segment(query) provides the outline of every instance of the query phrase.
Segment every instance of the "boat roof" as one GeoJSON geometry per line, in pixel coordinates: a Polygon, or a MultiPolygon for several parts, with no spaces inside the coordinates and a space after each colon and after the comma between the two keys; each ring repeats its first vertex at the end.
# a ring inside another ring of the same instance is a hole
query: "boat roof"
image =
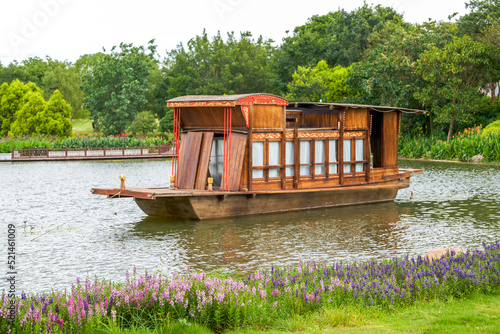
{"type": "Polygon", "coordinates": [[[282,105],[285,106],[289,104],[288,100],[276,95],[264,93],[252,93],[250,94],[218,95],[190,95],[173,98],[166,101],[168,107],[187,107],[220,106],[229,107],[239,105],[266,104],[282,105]]]}
{"type": "Polygon", "coordinates": [[[380,106],[357,104],[335,103],[326,103],[304,102],[295,102],[293,103],[289,103],[287,110],[292,111],[294,108],[301,111],[306,113],[310,112],[313,113],[319,110],[334,110],[343,108],[356,109],[367,109],[380,112],[387,112],[400,111],[405,113],[422,114],[426,114],[427,112],[423,110],[396,107],[388,106],[380,106]]]}
{"type": "Polygon", "coordinates": [[[273,94],[263,93],[251,93],[249,94],[217,95],[189,95],[177,97],[166,101],[168,107],[233,107],[237,105],[267,104],[274,105],[281,105],[288,106],[287,109],[292,111],[292,108],[305,112],[314,112],[330,110],[337,110],[342,108],[357,109],[367,109],[380,112],[389,112],[398,111],[406,113],[421,114],[425,114],[427,111],[415,109],[386,106],[381,106],[357,104],[335,103],[299,102],[291,102],[281,97],[273,94]]]}

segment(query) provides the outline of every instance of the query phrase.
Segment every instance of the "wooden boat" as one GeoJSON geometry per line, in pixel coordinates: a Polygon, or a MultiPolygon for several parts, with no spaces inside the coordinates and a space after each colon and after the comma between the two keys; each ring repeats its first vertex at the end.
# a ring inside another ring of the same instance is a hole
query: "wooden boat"
{"type": "Polygon", "coordinates": [[[389,201],[394,199],[399,189],[408,187],[411,175],[423,170],[399,169],[398,164],[398,137],[402,113],[424,113],[424,111],[402,108],[332,103],[290,103],[281,97],[269,94],[253,94],[210,96],[185,96],[168,100],[167,105],[174,108],[174,145],[181,148],[173,151],[171,186],[163,188],[132,188],[92,189],[92,193],[116,197],[133,197],[140,208],[148,215],[200,220],[218,218],[389,201]]]}

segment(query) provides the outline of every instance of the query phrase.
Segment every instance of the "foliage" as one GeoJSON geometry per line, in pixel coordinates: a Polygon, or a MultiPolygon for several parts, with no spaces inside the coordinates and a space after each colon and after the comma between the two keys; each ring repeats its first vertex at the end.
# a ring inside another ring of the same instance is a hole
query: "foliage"
{"type": "Polygon", "coordinates": [[[286,96],[290,101],[319,102],[321,98],[325,102],[343,102],[348,96],[352,94],[346,82],[350,68],[345,68],[341,66],[337,66],[333,68],[329,68],[327,62],[322,60],[313,68],[299,66],[297,71],[292,76],[293,80],[288,85],[289,94],[286,96]]]}
{"type": "Polygon", "coordinates": [[[12,123],[15,121],[15,114],[21,110],[22,106],[26,103],[29,92],[42,96],[42,91],[33,83],[24,84],[18,80],[14,80],[11,84],[3,83],[0,87],[0,119],[1,121],[0,136],[4,136],[7,135],[11,128],[12,123]]]}
{"type": "Polygon", "coordinates": [[[473,38],[477,37],[489,26],[496,20],[500,19],[500,1],[496,0],[471,0],[466,4],[466,8],[470,9],[469,13],[461,17],[458,22],[459,35],[468,35],[473,38]]]}
{"type": "Polygon", "coordinates": [[[35,133],[56,136],[69,137],[72,133],[72,128],[70,119],[71,115],[71,107],[63,98],[59,90],[55,90],[49,100],[44,110],[36,114],[35,119],[36,125],[36,129],[35,133]]]}
{"type": "MultiPolygon", "coordinates": [[[[81,285],[79,279],[69,293],[54,292],[47,294],[28,296],[23,294],[15,300],[15,306],[19,311],[14,324],[16,332],[38,333],[47,331],[56,332],[84,332],[93,328],[101,321],[106,321],[111,325],[122,329],[133,328],[139,324],[153,329],[160,322],[180,320],[200,324],[218,332],[228,328],[236,328],[250,325],[269,326],[274,319],[309,313],[322,307],[338,308],[347,305],[358,305],[369,308],[375,306],[386,309],[410,305],[423,300],[446,300],[450,298],[462,298],[478,292],[491,294],[500,284],[500,245],[498,241],[481,249],[458,254],[452,252],[431,262],[425,258],[396,258],[379,262],[374,261],[318,265],[314,263],[302,263],[292,268],[279,268],[273,267],[269,270],[259,270],[243,279],[236,279],[230,276],[188,271],[184,276],[176,274],[170,279],[160,274],[137,275],[135,269],[132,276],[127,273],[126,282],[122,284],[88,279],[81,285]]],[[[6,333],[10,325],[8,318],[9,299],[3,297],[0,314],[0,330],[6,333]]]]}
{"type": "Polygon", "coordinates": [[[167,110],[166,115],[161,119],[159,124],[159,128],[162,133],[171,133],[173,132],[174,122],[174,113],[172,108],[167,108],[170,110],[167,110]]]}
{"type": "Polygon", "coordinates": [[[225,42],[219,33],[210,41],[204,30],[203,34],[192,39],[187,44],[187,50],[181,43],[176,49],[169,52],[165,65],[165,84],[158,87],[163,91],[163,97],[171,98],[183,95],[201,95],[247,93],[251,93],[269,91],[270,68],[269,61],[274,49],[271,45],[272,40],[265,40],[261,37],[254,41],[250,32],[241,33],[239,41],[235,38],[234,33],[229,33],[225,42]]]}
{"type": "Polygon", "coordinates": [[[143,111],[137,115],[128,130],[133,134],[138,134],[145,135],[154,132],[158,127],[157,120],[151,111],[143,111]]]}
{"type": "Polygon", "coordinates": [[[40,148],[53,148],[55,149],[68,147],[69,148],[82,148],[123,147],[121,146],[129,147],[150,146],[156,146],[164,144],[168,142],[167,138],[158,136],[156,137],[147,137],[139,135],[133,136],[127,136],[126,134],[112,135],[107,137],[90,134],[85,134],[63,139],[62,138],[42,136],[19,138],[12,138],[8,137],[0,139],[0,153],[10,153],[14,149],[25,149],[37,147],[40,148]]]}
{"type": "Polygon", "coordinates": [[[423,106],[414,96],[415,92],[421,87],[426,86],[426,82],[416,73],[417,61],[421,53],[434,47],[442,47],[446,42],[451,40],[450,34],[441,34],[418,27],[406,28],[408,29],[398,28],[385,43],[381,43],[368,54],[366,60],[354,64],[346,83],[361,94],[355,101],[366,104],[385,105],[419,109],[423,106]]]}
{"type": "Polygon", "coordinates": [[[474,109],[474,104],[479,101],[478,91],[482,84],[491,62],[488,45],[473,41],[469,36],[454,38],[453,42],[446,45],[441,49],[436,47],[422,53],[419,57],[417,68],[417,72],[429,84],[414,95],[425,106],[431,108],[436,117],[436,121],[450,124],[448,134],[448,142],[453,134],[453,127],[456,120],[467,120],[474,109]]]}
{"type": "Polygon", "coordinates": [[[495,132],[500,133],[500,120],[497,120],[489,124],[484,128],[484,132],[486,133],[491,132],[495,132]]]}
{"type": "Polygon", "coordinates": [[[148,80],[151,70],[157,66],[155,62],[156,48],[153,40],[148,43],[148,54],[143,46],[136,47],[131,44],[121,43],[117,52],[113,46],[110,54],[105,54],[100,57],[91,58],[82,73],[82,86],[85,96],[85,102],[97,127],[106,135],[121,133],[130,125],[137,114],[145,108],[147,101],[145,96],[149,86],[148,80]]]}
{"type": "Polygon", "coordinates": [[[76,67],[66,63],[60,63],[45,74],[42,80],[42,87],[45,97],[48,98],[52,95],[54,91],[59,90],[63,97],[70,105],[72,110],[70,115],[71,121],[75,113],[82,108],[84,99],[83,92],[80,88],[81,83],[81,79],[76,67]]]}
{"type": "Polygon", "coordinates": [[[439,160],[457,160],[470,162],[473,156],[481,154],[486,162],[500,162],[500,134],[493,131],[481,131],[481,127],[468,128],[452,137],[450,141],[430,136],[426,137],[422,136],[417,137],[408,135],[401,136],[399,143],[399,155],[403,157],[412,158],[427,158],[439,160]]]}
{"type": "Polygon", "coordinates": [[[353,63],[361,60],[364,52],[369,45],[369,39],[372,33],[382,30],[388,22],[402,23],[402,16],[390,7],[370,6],[366,4],[350,12],[340,9],[322,16],[314,16],[304,25],[295,28],[292,36],[284,38],[283,43],[273,57],[273,70],[275,77],[273,84],[277,93],[287,93],[287,82],[292,81],[292,76],[299,66],[308,67],[314,67],[321,60],[326,60],[327,64],[333,67],[339,65],[347,67],[353,63]]]}
{"type": "Polygon", "coordinates": [[[13,137],[17,137],[29,135],[37,133],[37,126],[39,125],[36,121],[39,114],[45,111],[46,107],[46,102],[43,97],[39,92],[29,92],[22,97],[25,101],[20,109],[16,112],[8,134],[13,137]]]}

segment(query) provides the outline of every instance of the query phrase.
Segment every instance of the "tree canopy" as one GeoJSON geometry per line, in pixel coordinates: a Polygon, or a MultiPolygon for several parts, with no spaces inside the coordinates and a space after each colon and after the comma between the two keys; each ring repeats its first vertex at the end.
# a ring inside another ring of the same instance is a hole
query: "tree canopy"
{"type": "Polygon", "coordinates": [[[128,128],[138,113],[144,110],[148,102],[146,97],[149,87],[149,73],[158,65],[155,61],[156,47],[153,40],[149,42],[147,50],[142,46],[138,47],[132,45],[121,43],[118,51],[114,46],[110,53],[90,60],[82,74],[82,87],[85,97],[85,102],[97,127],[106,135],[117,134],[128,128]]]}

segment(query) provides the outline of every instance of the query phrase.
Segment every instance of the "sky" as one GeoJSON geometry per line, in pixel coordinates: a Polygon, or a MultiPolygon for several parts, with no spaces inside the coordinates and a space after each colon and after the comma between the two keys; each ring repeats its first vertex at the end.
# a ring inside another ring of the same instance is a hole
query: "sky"
{"type": "MultiPolygon", "coordinates": [[[[19,61],[34,56],[43,57],[47,55],[54,59],[75,62],[81,55],[101,52],[103,47],[108,49],[123,42],[138,45],[146,45],[150,39],[155,39],[160,55],[165,56],[166,52],[173,49],[181,42],[185,45],[188,40],[202,33],[205,28],[209,37],[220,31],[223,36],[228,32],[234,31],[238,37],[240,31],[250,31],[255,38],[260,35],[274,40],[276,45],[281,44],[283,38],[292,33],[294,28],[305,23],[312,15],[323,15],[343,7],[348,12],[363,5],[363,0],[309,0],[303,1],[287,0],[196,0],[177,1],[165,0],[135,0],[0,0],[2,4],[0,14],[0,62],[5,66],[15,59],[19,61]]],[[[430,19],[447,21],[449,15],[458,12],[460,16],[467,13],[464,0],[367,0],[368,4],[379,4],[392,7],[398,12],[404,14],[404,20],[413,23],[421,23],[430,19]]]]}

